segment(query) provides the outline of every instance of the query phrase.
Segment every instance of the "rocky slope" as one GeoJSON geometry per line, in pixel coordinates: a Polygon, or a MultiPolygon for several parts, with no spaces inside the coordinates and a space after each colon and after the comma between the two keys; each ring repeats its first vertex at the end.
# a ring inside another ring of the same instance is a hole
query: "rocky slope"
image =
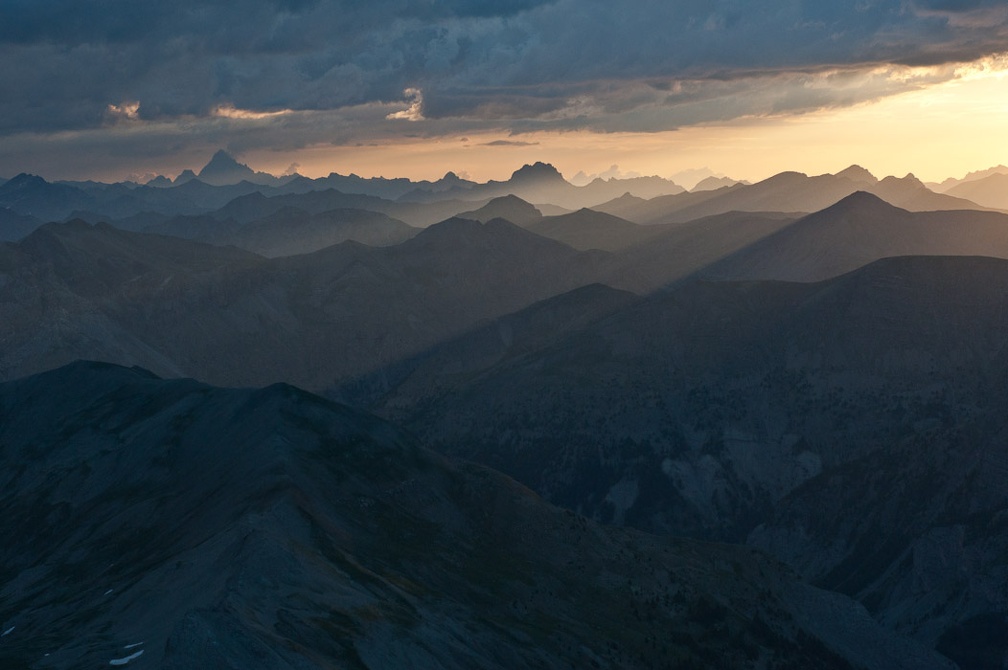
{"type": "Polygon", "coordinates": [[[391,425],[284,385],[255,390],[221,390],[186,380],[162,381],[142,370],[79,362],[49,373],[0,385],[0,585],[0,664],[7,668],[158,667],[324,668],[711,667],[943,668],[950,664],[919,646],[884,631],[850,600],[803,585],[773,560],[749,549],[667,539],[601,526],[547,505],[515,483],[483,467],[449,463],[417,446],[391,425]]]}

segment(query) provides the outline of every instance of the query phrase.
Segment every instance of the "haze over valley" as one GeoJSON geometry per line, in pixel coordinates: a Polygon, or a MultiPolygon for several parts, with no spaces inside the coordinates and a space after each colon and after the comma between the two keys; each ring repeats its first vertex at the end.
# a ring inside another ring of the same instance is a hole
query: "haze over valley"
{"type": "Polygon", "coordinates": [[[525,165],[503,183],[280,177],[263,176],[220,151],[197,176],[139,184],[66,183],[20,174],[0,186],[5,213],[0,282],[3,457],[8,465],[4,609],[6,627],[37,633],[3,640],[4,658],[31,666],[68,667],[116,656],[109,634],[145,640],[146,663],[170,668],[212,661],[279,667],[312,657],[390,668],[407,658],[435,667],[491,663],[577,664],[590,657],[616,668],[670,662],[707,664],[714,657],[860,667],[981,667],[1004,654],[1005,575],[1003,415],[1005,294],[1008,289],[1008,214],[906,178],[878,179],[858,166],[820,177],[787,172],[756,183],[694,189],[629,179],[573,187],[550,164],[525,165]],[[575,592],[604,607],[628,607],[600,648],[591,647],[575,592]],[[347,458],[349,448],[366,460],[330,482],[292,472],[320,458],[347,458]],[[183,588],[173,605],[137,608],[116,597],[171,582],[183,588]],[[490,551],[503,572],[443,581],[446,574],[490,551]],[[630,579],[628,601],[595,577],[599,560],[630,579]],[[74,594],[58,586],[68,570],[109,587],[74,594]],[[531,528],[554,550],[511,556],[531,528]],[[185,470],[226,467],[213,494],[185,470]],[[449,631],[488,617],[495,623],[464,644],[449,631]],[[162,521],[122,516],[108,499],[166,515],[162,521]],[[347,497],[366,502],[362,517],[332,516],[347,497]],[[118,546],[128,567],[107,569],[100,558],[118,546]],[[549,642],[517,643],[500,630],[548,636],[549,642]],[[709,626],[737,629],[730,641],[697,633],[709,626]],[[267,607],[278,619],[271,625],[241,613],[267,607]],[[201,650],[208,636],[230,640],[211,657],[201,650]],[[378,629],[359,618],[365,601],[373,603],[378,629]],[[481,588],[501,593],[490,610],[476,594],[481,588]],[[333,545],[335,528],[359,549],[333,545]],[[337,566],[351,559],[368,581],[337,566]],[[730,581],[716,571],[724,560],[734,565],[730,581]],[[253,588],[243,573],[274,585],[253,588]],[[168,563],[191,566],[169,578],[168,563]],[[621,542],[646,543],[624,555],[621,542]],[[130,538],[156,533],[157,545],[130,538]],[[211,569],[227,556],[228,572],[211,569]]]}

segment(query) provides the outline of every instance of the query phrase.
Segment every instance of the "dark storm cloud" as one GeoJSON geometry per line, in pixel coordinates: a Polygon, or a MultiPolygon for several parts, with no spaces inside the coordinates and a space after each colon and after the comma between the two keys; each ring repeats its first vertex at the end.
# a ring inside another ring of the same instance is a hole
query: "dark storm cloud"
{"type": "Polygon", "coordinates": [[[620,2],[596,0],[387,0],[257,0],[151,3],[128,0],[6,0],[0,7],[0,135],[44,134],[100,128],[137,134],[137,124],[171,123],[220,146],[247,136],[284,145],[344,141],[346,137],[402,133],[426,135],[484,129],[590,128],[597,130],[664,130],[696,122],[848,104],[887,95],[923,82],[885,75],[890,64],[940,65],[1008,50],[1008,17],[1003,0],[843,0],[828,3],[809,0],[639,0],[620,2]],[[257,113],[292,111],[263,123],[251,117],[214,118],[215,110],[227,108],[257,113]]]}

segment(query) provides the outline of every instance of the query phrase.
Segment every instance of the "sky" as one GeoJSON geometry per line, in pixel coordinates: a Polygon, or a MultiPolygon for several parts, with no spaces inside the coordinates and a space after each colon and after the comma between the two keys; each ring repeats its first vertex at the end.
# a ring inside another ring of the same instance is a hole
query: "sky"
{"type": "Polygon", "coordinates": [[[199,168],[221,147],[260,171],[323,176],[331,172],[436,179],[449,170],[474,180],[503,179],[524,163],[550,161],[567,177],[658,175],[687,182],[710,172],[754,181],[787,169],[820,174],[858,163],[880,175],[912,173],[935,181],[1008,161],[1008,4],[1005,0],[643,0],[174,0],[1,0],[0,19],[0,178],[27,171],[53,179],[119,179],[199,168]]]}

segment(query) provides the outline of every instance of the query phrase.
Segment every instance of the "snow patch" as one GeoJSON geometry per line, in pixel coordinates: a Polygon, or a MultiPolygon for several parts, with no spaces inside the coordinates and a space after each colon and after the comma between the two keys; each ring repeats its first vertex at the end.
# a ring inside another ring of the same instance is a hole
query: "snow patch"
{"type": "Polygon", "coordinates": [[[132,654],[122,658],[117,659],[113,659],[109,661],[109,665],[114,666],[123,666],[140,657],[144,652],[144,650],[140,650],[132,654]]]}
{"type": "Polygon", "coordinates": [[[15,630],[16,626],[11,626],[11,627],[4,631],[3,632],[0,636],[0,637],[4,637],[8,635],[15,630]]]}

